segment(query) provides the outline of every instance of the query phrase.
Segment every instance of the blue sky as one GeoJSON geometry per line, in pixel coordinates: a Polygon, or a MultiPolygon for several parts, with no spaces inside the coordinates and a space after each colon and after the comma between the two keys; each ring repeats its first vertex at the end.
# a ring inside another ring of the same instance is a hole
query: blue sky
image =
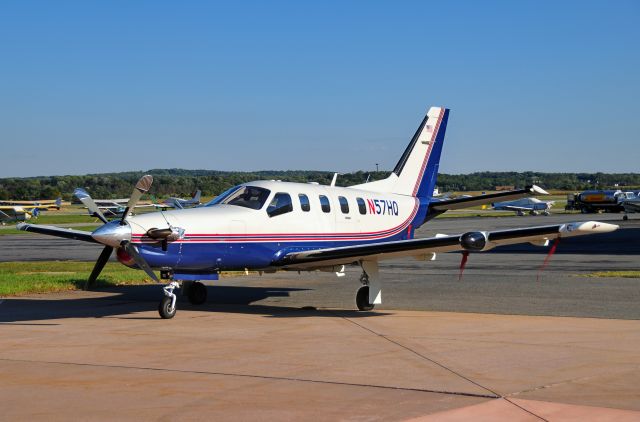
{"type": "Polygon", "coordinates": [[[640,172],[640,1],[406,1],[394,2],[360,1],[287,2],[35,1],[4,1],[0,15],[0,177],[87,173],[164,168],[198,168],[227,170],[316,169],[342,171],[392,169],[430,104],[452,108],[440,170],[447,173],[506,170],[640,172]]]}

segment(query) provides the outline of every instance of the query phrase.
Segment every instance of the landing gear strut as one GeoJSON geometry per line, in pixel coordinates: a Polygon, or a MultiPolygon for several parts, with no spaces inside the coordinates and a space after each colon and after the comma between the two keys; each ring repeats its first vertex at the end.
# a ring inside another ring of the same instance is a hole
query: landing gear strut
{"type": "Polygon", "coordinates": [[[176,313],[176,300],[177,298],[173,291],[177,288],[179,288],[179,284],[175,281],[171,281],[171,283],[163,288],[164,296],[161,301],[158,308],[160,316],[164,319],[170,319],[174,317],[176,313]]]}

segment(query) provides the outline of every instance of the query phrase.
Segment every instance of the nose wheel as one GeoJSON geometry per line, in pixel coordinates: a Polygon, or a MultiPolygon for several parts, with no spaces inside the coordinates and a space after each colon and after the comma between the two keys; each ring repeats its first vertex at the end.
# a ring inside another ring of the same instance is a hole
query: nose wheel
{"type": "Polygon", "coordinates": [[[170,319],[174,317],[176,313],[176,302],[177,298],[174,292],[173,293],[174,289],[179,288],[179,284],[175,281],[172,281],[171,283],[163,288],[164,296],[161,301],[158,308],[161,318],[166,319],[170,319]]]}

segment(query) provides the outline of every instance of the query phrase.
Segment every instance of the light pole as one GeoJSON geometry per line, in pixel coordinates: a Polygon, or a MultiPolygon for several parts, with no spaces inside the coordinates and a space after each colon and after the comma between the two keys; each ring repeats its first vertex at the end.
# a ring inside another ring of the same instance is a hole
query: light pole
{"type": "Polygon", "coordinates": [[[380,171],[378,169],[379,163],[374,164],[376,165],[376,172],[380,171]]]}

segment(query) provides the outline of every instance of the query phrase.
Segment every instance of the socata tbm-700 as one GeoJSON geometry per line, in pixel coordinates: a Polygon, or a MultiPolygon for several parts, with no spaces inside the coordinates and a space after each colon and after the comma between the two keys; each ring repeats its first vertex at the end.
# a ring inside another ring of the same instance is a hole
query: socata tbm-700
{"type": "Polygon", "coordinates": [[[233,187],[202,207],[130,216],[130,211],[152,184],[152,176],[144,176],[138,181],[121,220],[108,222],[87,194],[82,200],[105,224],[93,232],[87,232],[40,225],[20,224],[19,229],[102,244],[104,248],[89,278],[88,285],[93,284],[115,248],[119,261],[125,265],[142,269],[153,279],[160,282],[153,270],[160,270],[163,279],[169,279],[158,311],[163,318],[172,318],[177,310],[175,290],[181,281],[192,304],[206,301],[206,289],[200,281],[215,279],[221,270],[252,270],[265,271],[286,270],[305,271],[320,270],[342,272],[344,265],[355,264],[362,267],[362,285],[355,296],[358,310],[370,310],[381,301],[381,281],[377,264],[382,260],[403,257],[430,259],[438,252],[462,251],[465,256],[470,251],[484,251],[499,245],[527,242],[544,245],[555,238],[612,231],[619,226],[596,222],[581,222],[496,231],[476,231],[460,234],[414,239],[414,231],[432,218],[448,210],[490,203],[498,199],[512,199],[546,192],[535,186],[509,192],[438,201],[433,195],[449,112],[446,108],[431,107],[389,178],[382,180],[346,187],[272,181],[256,181],[233,187]]]}

